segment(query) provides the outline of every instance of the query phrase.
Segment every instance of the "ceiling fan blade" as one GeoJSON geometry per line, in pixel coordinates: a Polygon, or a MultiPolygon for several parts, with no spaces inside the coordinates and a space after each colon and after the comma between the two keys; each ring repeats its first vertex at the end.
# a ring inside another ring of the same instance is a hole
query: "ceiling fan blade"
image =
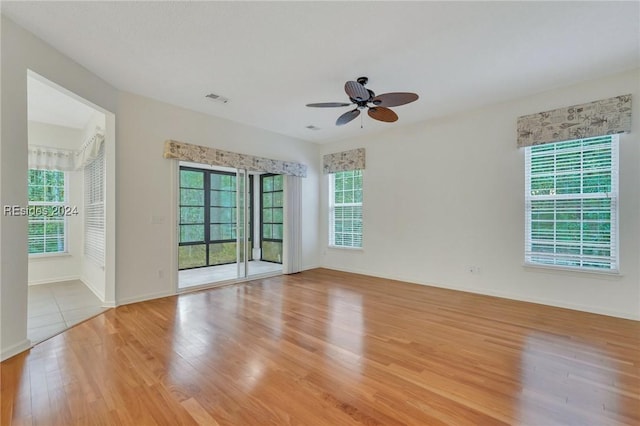
{"type": "Polygon", "coordinates": [[[387,122],[394,122],[398,120],[397,114],[392,110],[385,107],[369,107],[368,114],[370,117],[380,121],[387,122]]]}
{"type": "Polygon", "coordinates": [[[308,104],[305,106],[310,107],[317,107],[321,108],[334,107],[342,107],[352,105],[351,103],[331,102],[327,102],[323,103],[314,103],[308,104]]]}
{"type": "Polygon", "coordinates": [[[343,114],[337,119],[336,123],[337,127],[345,124],[351,121],[360,115],[360,110],[356,108],[356,109],[347,112],[343,114]]]}
{"type": "Polygon", "coordinates": [[[369,99],[370,95],[369,91],[361,84],[355,81],[347,81],[345,85],[345,91],[349,97],[358,101],[366,101],[369,99]]]}
{"type": "Polygon", "coordinates": [[[403,105],[417,100],[419,97],[417,94],[408,92],[393,92],[379,95],[372,99],[372,103],[377,106],[384,107],[390,107],[403,105]]]}

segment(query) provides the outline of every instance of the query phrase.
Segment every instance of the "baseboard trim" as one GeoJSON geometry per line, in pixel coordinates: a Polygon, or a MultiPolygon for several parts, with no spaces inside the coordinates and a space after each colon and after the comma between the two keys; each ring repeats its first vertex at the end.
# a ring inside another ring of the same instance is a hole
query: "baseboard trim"
{"type": "Polygon", "coordinates": [[[460,286],[439,284],[421,281],[410,278],[399,276],[393,276],[384,274],[374,275],[370,272],[349,268],[341,268],[326,266],[322,266],[321,268],[343,272],[351,273],[392,280],[400,281],[408,283],[428,286],[470,293],[496,297],[523,302],[534,303],[549,306],[596,314],[625,319],[631,320],[640,321],[640,314],[636,315],[590,306],[556,301],[542,298],[532,297],[524,297],[504,292],[494,291],[480,291],[476,288],[472,288],[460,286]]]}
{"type": "Polygon", "coordinates": [[[50,278],[40,280],[28,281],[28,286],[33,286],[42,285],[67,281],[82,280],[80,276],[61,276],[63,277],[52,278],[54,279],[50,278]]]}
{"type": "Polygon", "coordinates": [[[0,361],[4,361],[27,350],[31,348],[31,342],[29,339],[25,339],[13,345],[12,345],[7,348],[4,348],[0,354],[0,361]]]}
{"type": "Polygon", "coordinates": [[[81,277],[80,279],[94,294],[98,299],[104,303],[105,297],[103,293],[98,290],[94,284],[85,277],[81,277]]]}
{"type": "Polygon", "coordinates": [[[121,299],[116,302],[115,306],[120,306],[135,303],[156,299],[197,291],[223,286],[237,284],[256,280],[269,278],[282,275],[281,271],[274,273],[268,273],[251,276],[241,280],[233,280],[219,284],[221,285],[215,285],[215,283],[205,284],[198,286],[188,287],[184,289],[179,289],[177,293],[170,291],[153,293],[121,299]]]}
{"type": "Polygon", "coordinates": [[[135,303],[156,299],[172,296],[176,295],[176,293],[169,291],[163,291],[165,292],[150,293],[142,295],[125,298],[118,300],[115,305],[120,306],[135,303]]]}

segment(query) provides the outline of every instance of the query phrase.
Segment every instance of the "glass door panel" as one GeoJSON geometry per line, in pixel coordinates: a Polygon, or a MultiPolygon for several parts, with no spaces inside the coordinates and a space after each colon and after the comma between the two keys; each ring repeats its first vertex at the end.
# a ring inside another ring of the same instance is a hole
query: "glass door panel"
{"type": "Polygon", "coordinates": [[[181,270],[201,267],[207,265],[206,227],[205,208],[206,203],[205,174],[202,170],[181,168],[180,173],[179,225],[179,251],[178,265],[181,270]]]}
{"type": "MultiPolygon", "coordinates": [[[[209,247],[208,266],[231,265],[236,263],[236,203],[237,179],[234,173],[225,172],[213,170],[209,172],[209,202],[208,206],[209,210],[209,247]]],[[[227,274],[229,279],[235,278],[235,275],[231,275],[227,274]]]]}
{"type": "Polygon", "coordinates": [[[255,251],[256,255],[249,264],[249,275],[261,275],[282,272],[284,220],[284,175],[262,174],[256,185],[256,190],[259,194],[256,198],[256,221],[259,221],[256,231],[255,245],[260,249],[255,251]]]}
{"type": "Polygon", "coordinates": [[[261,241],[262,249],[262,261],[282,264],[283,244],[283,206],[284,202],[283,175],[261,175],[261,192],[262,203],[261,207],[262,221],[261,241]]]}
{"type": "Polygon", "coordinates": [[[181,166],[180,171],[179,198],[179,237],[178,258],[179,274],[178,287],[181,289],[221,282],[232,281],[247,274],[239,265],[245,258],[245,226],[238,226],[238,220],[245,217],[245,208],[246,173],[181,166]]]}

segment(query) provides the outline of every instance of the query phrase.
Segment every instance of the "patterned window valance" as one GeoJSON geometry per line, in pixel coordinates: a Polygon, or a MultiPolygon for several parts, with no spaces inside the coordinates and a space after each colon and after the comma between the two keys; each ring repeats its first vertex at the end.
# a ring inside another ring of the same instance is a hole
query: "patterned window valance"
{"type": "Polygon", "coordinates": [[[342,171],[360,170],[365,169],[365,148],[359,148],[353,150],[330,154],[325,155],[323,158],[323,173],[325,174],[334,173],[342,171]]]}
{"type": "Polygon", "coordinates": [[[169,159],[175,159],[217,166],[223,166],[252,171],[306,177],[307,173],[307,167],[303,164],[270,159],[226,151],[213,148],[190,144],[171,140],[166,140],[163,157],[169,159]]]}
{"type": "Polygon", "coordinates": [[[573,106],[519,117],[517,121],[517,139],[518,147],[524,147],[567,140],[601,136],[610,134],[627,133],[631,131],[631,94],[629,94],[573,106]]]}

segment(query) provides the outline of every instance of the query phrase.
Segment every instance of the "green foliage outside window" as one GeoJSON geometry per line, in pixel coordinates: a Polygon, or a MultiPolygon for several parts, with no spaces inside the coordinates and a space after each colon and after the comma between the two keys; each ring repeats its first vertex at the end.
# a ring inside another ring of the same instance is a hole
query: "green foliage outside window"
{"type": "Polygon", "coordinates": [[[362,247],[362,203],[363,199],[362,182],[362,170],[354,170],[350,171],[339,172],[331,174],[332,184],[331,202],[330,209],[330,222],[331,222],[329,239],[331,245],[339,247],[353,247],[357,248],[362,247]]]}
{"type": "Polygon", "coordinates": [[[262,260],[278,263],[282,263],[282,243],[284,230],[283,225],[284,187],[284,176],[280,175],[265,175],[261,177],[262,193],[262,227],[261,231],[262,241],[262,260]]]}
{"type": "Polygon", "coordinates": [[[28,173],[28,199],[29,203],[28,234],[28,254],[35,254],[60,253],[66,251],[66,238],[65,234],[66,222],[65,215],[61,213],[66,201],[65,184],[65,173],[61,171],[30,169],[28,173]]]}

